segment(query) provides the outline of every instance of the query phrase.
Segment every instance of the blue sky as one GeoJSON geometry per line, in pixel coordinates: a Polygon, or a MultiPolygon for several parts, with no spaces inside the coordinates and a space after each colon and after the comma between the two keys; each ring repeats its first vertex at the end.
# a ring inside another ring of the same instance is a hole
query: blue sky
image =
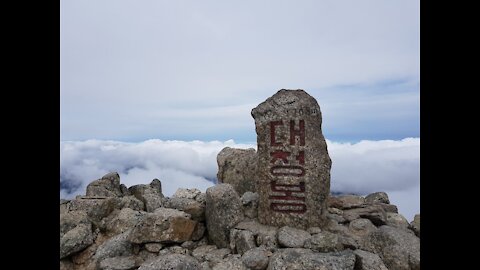
{"type": "Polygon", "coordinates": [[[280,89],[304,89],[319,102],[323,117],[323,129],[332,159],[332,187],[339,191],[365,194],[376,191],[386,191],[410,221],[419,210],[420,84],[420,55],[419,0],[390,1],[378,0],[349,1],[327,0],[212,1],[122,0],[83,0],[79,1],[61,1],[60,58],[60,132],[61,182],[63,187],[75,187],[59,191],[62,197],[69,197],[84,193],[86,184],[112,170],[117,170],[127,185],[150,182],[154,178],[159,178],[170,194],[178,187],[197,187],[203,190],[213,184],[207,180],[216,175],[216,154],[224,147],[255,147],[256,135],[251,110],[280,89]]]}

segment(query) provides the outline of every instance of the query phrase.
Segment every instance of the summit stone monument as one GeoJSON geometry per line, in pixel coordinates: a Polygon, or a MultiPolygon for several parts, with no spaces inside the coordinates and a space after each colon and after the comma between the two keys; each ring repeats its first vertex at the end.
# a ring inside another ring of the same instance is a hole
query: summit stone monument
{"type": "Polygon", "coordinates": [[[321,128],[322,118],[319,105],[315,99],[303,90],[290,90],[282,89],[252,110],[251,114],[255,120],[258,147],[257,180],[257,191],[260,195],[258,213],[259,222],[267,225],[305,228],[325,225],[327,209],[327,200],[330,190],[330,178],[331,160],[328,154],[327,147],[321,128]]]}

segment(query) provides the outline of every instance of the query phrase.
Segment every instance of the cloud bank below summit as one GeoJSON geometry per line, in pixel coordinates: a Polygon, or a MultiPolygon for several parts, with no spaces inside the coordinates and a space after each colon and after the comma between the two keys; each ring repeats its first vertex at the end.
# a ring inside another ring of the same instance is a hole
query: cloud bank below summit
{"type": "MultiPolygon", "coordinates": [[[[86,185],[96,179],[111,171],[119,172],[122,183],[128,186],[148,183],[156,177],[161,180],[164,195],[171,196],[179,187],[190,188],[194,187],[204,191],[213,184],[217,171],[216,157],[219,151],[225,147],[246,148],[256,148],[256,144],[237,144],[232,139],[224,142],[216,141],[165,141],[154,139],[136,143],[97,140],[77,141],[60,141],[60,181],[61,185],[60,196],[64,198],[71,198],[76,195],[85,193],[86,185]]],[[[362,141],[355,143],[340,143],[327,140],[328,150],[332,160],[331,183],[331,190],[337,192],[359,194],[363,195],[378,191],[385,191],[389,194],[391,202],[399,207],[399,211],[409,220],[413,220],[413,215],[420,212],[419,186],[420,182],[420,138],[406,138],[402,140],[362,141]]]]}

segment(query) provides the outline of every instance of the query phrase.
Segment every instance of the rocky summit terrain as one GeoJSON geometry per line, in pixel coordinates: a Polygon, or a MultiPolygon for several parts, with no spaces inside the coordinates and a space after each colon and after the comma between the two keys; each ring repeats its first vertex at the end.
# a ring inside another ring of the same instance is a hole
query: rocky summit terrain
{"type": "Polygon", "coordinates": [[[239,194],[231,184],[223,183],[210,187],[205,194],[196,189],[178,189],[172,197],[167,197],[162,194],[161,182],[156,178],[151,183],[127,187],[120,183],[119,174],[114,172],[90,183],[86,190],[86,195],[70,200],[60,200],[60,269],[152,270],[159,269],[349,269],[377,270],[420,269],[420,214],[410,224],[389,201],[388,195],[381,191],[364,197],[352,195],[332,196],[328,198],[327,226],[302,229],[291,226],[276,227],[260,224],[258,220],[258,194],[250,191],[239,194]]]}
{"type": "Polygon", "coordinates": [[[257,149],[236,149],[225,147],[217,156],[219,184],[209,188],[203,193],[196,189],[178,189],[172,197],[163,196],[161,182],[154,178],[151,183],[127,187],[120,183],[119,173],[113,172],[87,185],[86,196],[78,196],[72,200],[60,200],[60,269],[147,270],[188,269],[237,270],[243,269],[296,270],[413,270],[420,269],[420,214],[410,224],[390,202],[387,193],[377,192],[364,197],[353,195],[331,196],[330,191],[330,171],[332,163],[321,128],[322,117],[319,103],[303,90],[282,89],[252,110],[257,136],[257,149]]]}

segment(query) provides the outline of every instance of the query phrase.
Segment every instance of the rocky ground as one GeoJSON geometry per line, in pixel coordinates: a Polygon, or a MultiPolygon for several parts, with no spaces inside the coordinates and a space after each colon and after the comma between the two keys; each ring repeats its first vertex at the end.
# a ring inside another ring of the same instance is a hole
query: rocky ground
{"type": "Polygon", "coordinates": [[[149,185],[136,185],[128,188],[121,183],[118,173],[110,173],[89,184],[85,196],[78,196],[72,200],[60,200],[60,269],[152,270],[157,269],[273,269],[340,269],[375,270],[420,269],[420,214],[410,223],[399,213],[395,205],[390,204],[387,194],[382,192],[374,193],[365,197],[350,195],[330,197],[328,203],[328,224],[325,228],[311,227],[306,230],[289,227],[278,228],[259,224],[257,220],[258,194],[248,191],[240,196],[230,184],[218,184],[203,193],[196,189],[179,189],[171,198],[163,196],[160,180],[154,179],[149,185]]]}

